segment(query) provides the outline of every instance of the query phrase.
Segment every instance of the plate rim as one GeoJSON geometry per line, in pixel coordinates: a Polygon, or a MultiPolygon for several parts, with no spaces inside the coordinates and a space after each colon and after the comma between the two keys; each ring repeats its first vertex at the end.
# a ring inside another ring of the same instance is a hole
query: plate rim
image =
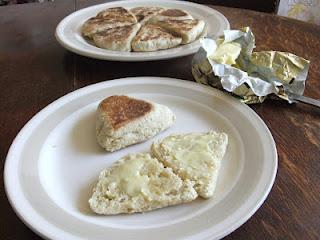
{"type": "MultiPolygon", "coordinates": [[[[19,143],[23,138],[28,129],[36,125],[40,118],[48,112],[55,111],[63,103],[67,101],[69,102],[86,93],[92,93],[101,85],[109,85],[106,87],[112,87],[118,85],[122,85],[124,81],[129,81],[132,83],[135,81],[141,84],[171,84],[175,86],[181,86],[190,85],[186,87],[195,89],[196,88],[209,92],[211,91],[213,95],[224,98],[228,102],[232,102],[235,104],[242,105],[251,114],[255,116],[257,121],[262,125],[271,143],[271,147],[273,151],[271,155],[274,157],[273,162],[272,172],[270,176],[270,180],[265,189],[263,196],[254,200],[258,201],[253,208],[240,218],[230,227],[223,230],[220,234],[219,238],[225,237],[237,229],[251,218],[265,201],[271,190],[274,184],[278,168],[278,157],[276,145],[272,135],[269,129],[265,123],[256,112],[246,105],[240,102],[231,96],[209,86],[196,83],[191,81],[165,77],[143,76],[141,77],[131,77],[109,80],[89,85],[68,93],[57,99],[49,104],[33,116],[21,129],[14,139],[9,149],[5,159],[4,172],[4,187],[7,198],[12,208],[18,217],[27,227],[40,236],[46,239],[53,239],[47,231],[43,228],[43,224],[55,225],[51,222],[39,223],[35,219],[31,224],[25,215],[28,215],[23,208],[24,203],[21,205],[15,196],[20,194],[24,197],[23,201],[29,202],[23,193],[16,193],[10,186],[13,179],[13,175],[19,176],[19,169],[18,167],[14,173],[9,172],[11,165],[15,164],[19,165],[19,157],[15,159],[16,153],[14,150],[19,143]]],[[[72,239],[82,239],[72,233],[66,231],[58,228],[61,232],[61,234],[69,234],[65,236],[70,237],[71,233],[72,239]]],[[[44,216],[35,211],[37,215],[46,220],[44,216]]]]}
{"type": "MultiPolygon", "coordinates": [[[[101,7],[115,3],[120,5],[132,2],[144,2],[147,0],[119,0],[121,1],[103,3],[90,6],[77,10],[64,17],[58,24],[55,30],[54,35],[57,41],[61,46],[74,53],[87,57],[96,59],[103,60],[126,62],[134,62],[149,61],[170,59],[180,57],[186,56],[194,53],[201,47],[200,38],[189,44],[195,44],[194,48],[188,49],[185,51],[180,51],[177,53],[162,55],[139,56],[138,59],[136,56],[116,55],[117,56],[112,55],[95,53],[91,53],[85,50],[76,47],[63,39],[66,37],[62,33],[63,29],[65,29],[65,25],[68,21],[82,12],[88,11],[88,9],[92,8],[101,7]]],[[[221,18],[225,22],[226,26],[226,30],[230,30],[230,23],[226,17],[222,13],[215,9],[211,8],[206,5],[187,1],[173,0],[161,0],[161,2],[166,3],[178,4],[197,7],[213,13],[221,18]]],[[[158,0],[149,0],[150,3],[157,1],[158,0]]],[[[165,50],[170,50],[169,48],[165,50]]]]}

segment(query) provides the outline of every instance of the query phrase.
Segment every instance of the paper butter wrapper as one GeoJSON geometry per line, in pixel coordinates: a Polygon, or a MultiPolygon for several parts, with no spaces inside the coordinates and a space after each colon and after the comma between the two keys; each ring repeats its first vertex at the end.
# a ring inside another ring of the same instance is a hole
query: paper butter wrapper
{"type": "Polygon", "coordinates": [[[244,102],[249,104],[254,103],[260,103],[270,96],[276,96],[291,102],[286,93],[288,91],[301,95],[303,94],[309,66],[309,61],[290,53],[275,51],[269,51],[253,52],[255,45],[255,38],[249,27],[238,30],[225,30],[223,37],[216,39],[207,38],[202,40],[202,47],[195,55],[192,62],[192,72],[196,81],[200,83],[224,90],[238,97],[244,102]]]}

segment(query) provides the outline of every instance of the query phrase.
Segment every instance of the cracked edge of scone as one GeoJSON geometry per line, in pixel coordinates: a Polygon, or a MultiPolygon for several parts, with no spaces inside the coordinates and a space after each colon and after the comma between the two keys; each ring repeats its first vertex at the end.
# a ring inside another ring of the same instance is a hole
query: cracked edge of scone
{"type": "Polygon", "coordinates": [[[213,196],[216,186],[221,166],[221,163],[226,152],[228,144],[228,137],[227,133],[210,131],[205,134],[212,134],[214,138],[214,144],[213,149],[215,155],[212,162],[206,163],[207,164],[205,168],[200,174],[196,174],[192,169],[185,166],[175,158],[175,152],[169,150],[164,146],[162,146],[162,142],[166,139],[170,137],[186,135],[195,133],[182,134],[178,134],[170,135],[160,141],[154,142],[151,147],[151,152],[152,156],[156,158],[163,163],[165,167],[170,167],[180,177],[185,180],[189,180],[195,183],[194,187],[201,198],[209,198],[213,196]]]}

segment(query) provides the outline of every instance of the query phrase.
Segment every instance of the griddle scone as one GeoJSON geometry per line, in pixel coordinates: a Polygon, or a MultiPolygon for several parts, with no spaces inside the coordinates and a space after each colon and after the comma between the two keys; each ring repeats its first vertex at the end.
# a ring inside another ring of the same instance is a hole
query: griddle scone
{"type": "Polygon", "coordinates": [[[150,22],[155,23],[159,21],[174,20],[189,20],[194,18],[187,12],[183,10],[177,9],[167,9],[162,11],[161,11],[155,15],[150,19],[150,22]]]}
{"type": "Polygon", "coordinates": [[[133,25],[120,27],[112,28],[97,33],[93,35],[93,40],[96,45],[97,46],[104,49],[115,51],[131,51],[131,42],[132,40],[136,35],[140,28],[140,24],[138,23],[133,25]]]}
{"type": "Polygon", "coordinates": [[[136,154],[131,154],[121,159],[108,168],[102,171],[99,177],[99,180],[89,201],[90,206],[93,211],[99,214],[112,215],[124,213],[144,212],[173,205],[189,202],[195,199],[198,196],[191,182],[187,180],[185,181],[173,173],[171,168],[164,168],[163,164],[156,159],[151,157],[150,153],[140,153],[136,154]]]}
{"type": "Polygon", "coordinates": [[[164,8],[158,7],[136,7],[131,9],[130,8],[130,12],[134,14],[138,21],[139,22],[142,24],[146,23],[152,17],[161,11],[165,9],[164,8]]]}
{"type": "Polygon", "coordinates": [[[132,42],[132,47],[133,51],[147,52],[148,51],[155,51],[163,49],[168,49],[177,46],[181,43],[182,39],[183,38],[177,37],[176,37],[167,32],[162,28],[158,26],[152,24],[148,24],[143,26],[142,26],[140,30],[136,36],[134,38],[132,42]]]}
{"type": "Polygon", "coordinates": [[[158,25],[166,30],[172,34],[172,35],[177,36],[182,38],[182,44],[186,44],[192,42],[203,32],[205,25],[204,21],[202,20],[197,19],[194,19],[190,20],[174,20],[158,21],[157,24],[158,25]]]}
{"type": "Polygon", "coordinates": [[[216,185],[218,175],[220,168],[221,162],[225,154],[228,142],[228,136],[224,133],[210,132],[206,133],[195,133],[171,135],[165,138],[160,142],[153,144],[151,148],[152,156],[156,158],[163,163],[165,167],[170,167],[181,179],[186,180],[194,181],[195,183],[194,187],[200,197],[208,198],[213,195],[216,185]]]}
{"type": "Polygon", "coordinates": [[[122,7],[115,7],[113,8],[109,8],[102,11],[97,14],[97,17],[103,18],[116,19],[126,20],[135,23],[137,22],[137,20],[133,14],[129,11],[126,9],[122,7]]]}
{"type": "Polygon", "coordinates": [[[116,7],[118,8],[110,8],[103,11],[97,14],[96,17],[91,18],[86,21],[83,25],[81,31],[83,35],[87,37],[92,38],[93,34],[109,29],[118,27],[129,26],[138,22],[136,18],[132,13],[125,9],[121,7],[116,7]]]}
{"type": "Polygon", "coordinates": [[[97,140],[100,145],[108,151],[112,152],[136,143],[142,142],[154,136],[160,132],[170,127],[175,122],[175,116],[169,108],[163,105],[136,99],[126,96],[110,96],[102,101],[99,105],[96,124],[96,130],[97,140]]]}

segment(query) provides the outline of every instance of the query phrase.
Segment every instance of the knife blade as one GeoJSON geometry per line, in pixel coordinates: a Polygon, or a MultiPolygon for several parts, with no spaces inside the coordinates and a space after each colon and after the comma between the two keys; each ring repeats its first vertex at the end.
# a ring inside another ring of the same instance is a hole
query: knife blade
{"type": "Polygon", "coordinates": [[[295,94],[291,92],[288,92],[287,94],[290,100],[294,102],[300,102],[314,106],[319,107],[320,109],[320,100],[318,100],[308,97],[301,95],[295,94]]]}

